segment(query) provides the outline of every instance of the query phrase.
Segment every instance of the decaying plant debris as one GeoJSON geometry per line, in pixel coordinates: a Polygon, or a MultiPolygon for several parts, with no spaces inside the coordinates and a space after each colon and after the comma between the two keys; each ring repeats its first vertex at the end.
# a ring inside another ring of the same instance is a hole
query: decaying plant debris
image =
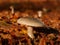
{"type": "Polygon", "coordinates": [[[22,2],[19,6],[18,4],[20,3],[15,3],[17,4],[13,3],[7,4],[6,2],[5,7],[1,5],[0,14],[0,45],[60,45],[60,11],[59,7],[60,8],[58,4],[59,3],[54,2],[56,3],[53,3],[52,7],[50,2],[49,5],[51,6],[45,5],[47,6],[43,5],[48,3],[46,2],[43,4],[41,6],[41,3],[39,7],[35,2],[36,5],[32,4],[34,3],[32,2],[33,3],[29,2],[29,6],[27,5],[25,6],[24,4],[28,4],[26,3],[22,4],[22,2]],[[30,33],[29,34],[28,36],[28,31],[27,32],[28,29],[26,28],[30,26],[28,26],[17,23],[17,20],[21,18],[26,18],[24,17],[28,17],[37,19],[43,22],[46,26],[46,27],[35,27],[31,26],[33,31],[34,32],[30,33]],[[32,40],[31,36],[30,38],[29,35],[32,34],[34,35],[34,37],[32,40]],[[43,12],[41,14],[38,12],[43,12]],[[55,32],[52,30],[57,30],[55,32]],[[11,5],[12,7],[10,10],[11,5]],[[47,27],[50,27],[50,29],[48,28],[47,27]],[[35,7],[30,7],[33,6],[35,7]],[[55,33],[58,32],[59,32],[59,33],[55,33]],[[39,16],[40,15],[42,16],[39,16]]]}

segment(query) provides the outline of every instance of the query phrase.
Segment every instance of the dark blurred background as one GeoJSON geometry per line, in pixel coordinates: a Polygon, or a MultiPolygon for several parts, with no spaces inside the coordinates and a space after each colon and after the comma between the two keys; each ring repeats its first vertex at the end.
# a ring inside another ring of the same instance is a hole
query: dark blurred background
{"type": "Polygon", "coordinates": [[[56,9],[54,8],[60,7],[60,0],[0,0],[0,10],[3,9],[9,9],[7,8],[11,5],[13,5],[16,10],[18,9],[22,10],[20,9],[28,9],[39,10],[44,7],[47,8],[56,9]]]}

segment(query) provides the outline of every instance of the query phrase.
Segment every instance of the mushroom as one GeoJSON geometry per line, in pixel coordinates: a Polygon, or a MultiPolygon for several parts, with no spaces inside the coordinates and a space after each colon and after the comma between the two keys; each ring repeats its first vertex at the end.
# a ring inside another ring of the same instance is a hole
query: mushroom
{"type": "Polygon", "coordinates": [[[29,37],[33,39],[34,37],[33,33],[33,29],[37,31],[37,32],[41,32],[47,34],[51,34],[51,33],[55,34],[59,34],[59,32],[57,30],[45,25],[43,22],[35,18],[29,17],[24,17],[19,19],[18,18],[17,23],[24,25],[28,26],[27,27],[27,33],[29,37]],[[32,27],[33,27],[33,28],[32,29],[32,27]]]}
{"type": "Polygon", "coordinates": [[[38,11],[38,17],[42,17],[42,11],[38,11]]]}
{"type": "Polygon", "coordinates": [[[17,23],[24,25],[28,26],[27,27],[27,33],[29,37],[33,39],[34,38],[33,31],[32,27],[41,27],[45,26],[44,23],[39,20],[35,18],[29,17],[23,17],[25,18],[21,18],[17,20],[17,23]]]}
{"type": "Polygon", "coordinates": [[[11,6],[10,5],[11,13],[14,14],[14,8],[15,7],[11,6]]]}

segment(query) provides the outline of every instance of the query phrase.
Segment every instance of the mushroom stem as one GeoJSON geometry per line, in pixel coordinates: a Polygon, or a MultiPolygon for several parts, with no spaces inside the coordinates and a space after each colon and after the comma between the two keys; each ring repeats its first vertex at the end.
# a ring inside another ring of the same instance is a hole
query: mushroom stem
{"type": "Polygon", "coordinates": [[[33,39],[34,37],[33,32],[33,28],[31,27],[27,27],[27,33],[29,37],[33,39]]]}
{"type": "Polygon", "coordinates": [[[41,17],[42,15],[42,11],[38,11],[38,16],[41,17]]]}
{"type": "Polygon", "coordinates": [[[14,14],[14,8],[15,7],[11,6],[10,5],[11,13],[14,14]]]}

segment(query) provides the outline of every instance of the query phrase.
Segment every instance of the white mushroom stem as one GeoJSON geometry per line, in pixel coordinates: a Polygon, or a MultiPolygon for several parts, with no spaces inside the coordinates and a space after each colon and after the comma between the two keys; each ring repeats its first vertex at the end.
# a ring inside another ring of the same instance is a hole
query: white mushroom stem
{"type": "Polygon", "coordinates": [[[31,27],[27,27],[27,33],[29,37],[33,39],[34,37],[33,32],[33,28],[31,27]]]}
{"type": "Polygon", "coordinates": [[[14,14],[14,7],[12,6],[9,8],[11,9],[11,13],[14,14]]]}
{"type": "Polygon", "coordinates": [[[42,15],[42,11],[38,11],[38,16],[41,17],[42,15]]]}

